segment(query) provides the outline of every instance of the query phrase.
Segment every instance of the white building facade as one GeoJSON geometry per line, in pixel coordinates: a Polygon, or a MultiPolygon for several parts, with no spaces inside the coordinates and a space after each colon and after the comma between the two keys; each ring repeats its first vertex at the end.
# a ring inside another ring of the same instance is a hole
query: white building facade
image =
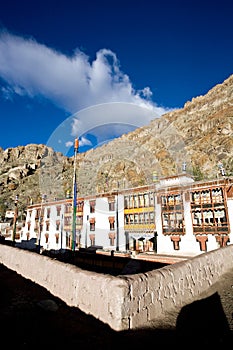
{"type": "Polygon", "coordinates": [[[76,249],[94,247],[98,247],[108,251],[117,251],[124,252],[128,251],[187,256],[193,256],[222,247],[233,242],[233,184],[232,179],[224,179],[205,182],[194,182],[192,178],[184,174],[163,179],[149,186],[145,186],[108,193],[98,194],[92,197],[78,198],[75,223],[76,230],[72,229],[74,221],[72,198],[66,198],[61,200],[51,201],[46,200],[38,204],[30,205],[27,210],[25,225],[21,231],[21,236],[18,242],[34,240],[36,245],[47,250],[56,250],[71,249],[74,239],[76,249]]]}

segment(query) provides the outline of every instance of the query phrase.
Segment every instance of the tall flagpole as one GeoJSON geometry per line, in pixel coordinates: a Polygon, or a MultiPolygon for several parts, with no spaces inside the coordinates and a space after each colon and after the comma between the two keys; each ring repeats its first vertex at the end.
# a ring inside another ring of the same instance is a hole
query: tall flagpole
{"type": "Polygon", "coordinates": [[[76,171],[76,164],[78,148],[79,144],[78,139],[75,139],[74,148],[74,164],[73,183],[73,211],[72,230],[72,242],[71,247],[74,252],[76,248],[76,220],[77,202],[77,190],[76,171]]]}
{"type": "Polygon", "coordinates": [[[117,180],[117,191],[116,206],[116,251],[119,251],[119,212],[118,214],[119,208],[118,198],[119,194],[119,183],[117,180]]]}

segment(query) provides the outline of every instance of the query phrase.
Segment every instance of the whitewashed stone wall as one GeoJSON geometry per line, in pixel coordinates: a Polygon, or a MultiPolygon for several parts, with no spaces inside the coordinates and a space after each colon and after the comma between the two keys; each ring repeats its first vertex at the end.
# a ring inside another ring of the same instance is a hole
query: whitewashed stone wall
{"type": "Polygon", "coordinates": [[[46,288],[50,293],[64,301],[67,305],[76,307],[86,313],[92,315],[117,331],[145,327],[153,327],[159,320],[163,320],[166,313],[183,306],[197,299],[200,293],[206,290],[226,272],[233,268],[233,245],[222,248],[200,255],[188,260],[145,273],[115,277],[84,270],[35,253],[4,245],[0,245],[0,263],[15,271],[24,277],[46,288]]]}

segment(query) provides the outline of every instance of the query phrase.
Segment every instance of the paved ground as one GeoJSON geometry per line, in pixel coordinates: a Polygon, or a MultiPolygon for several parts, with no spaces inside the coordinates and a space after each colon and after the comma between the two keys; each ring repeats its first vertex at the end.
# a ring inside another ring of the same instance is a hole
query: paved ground
{"type": "Polygon", "coordinates": [[[123,346],[132,349],[141,349],[146,347],[155,348],[160,345],[165,349],[178,346],[187,350],[187,348],[208,349],[212,346],[223,349],[230,349],[233,345],[233,269],[206,293],[201,296],[201,300],[196,301],[173,314],[167,316],[166,323],[158,325],[156,329],[118,332],[113,331],[110,327],[77,309],[70,307],[52,295],[45,289],[24,278],[0,264],[0,329],[1,341],[9,347],[15,346],[19,349],[30,349],[34,346],[39,347],[74,347],[78,349],[110,349],[123,346]]]}

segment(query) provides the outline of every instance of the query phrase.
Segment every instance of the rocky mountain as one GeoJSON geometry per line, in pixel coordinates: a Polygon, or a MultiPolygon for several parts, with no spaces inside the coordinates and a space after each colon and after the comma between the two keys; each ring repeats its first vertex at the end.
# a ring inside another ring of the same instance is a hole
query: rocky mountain
{"type": "MultiPolygon", "coordinates": [[[[197,97],[186,103],[182,109],[175,110],[151,121],[150,123],[97,148],[77,155],[77,175],[79,196],[90,195],[118,188],[125,188],[152,183],[154,171],[160,177],[174,175],[182,171],[182,164],[186,163],[186,171],[192,174],[197,179],[212,179],[219,176],[218,162],[222,162],[228,177],[233,174],[233,74],[228,79],[212,88],[206,95],[197,97]]],[[[4,150],[0,148],[0,207],[14,202],[15,194],[19,195],[21,206],[25,206],[30,203],[40,201],[41,195],[46,193],[49,198],[65,197],[68,190],[72,190],[73,157],[69,158],[44,145],[31,144],[4,150]]]]}
{"type": "MultiPolygon", "coordinates": [[[[60,188],[56,190],[56,179],[62,176],[65,179],[67,178],[68,188],[72,185],[68,183],[72,177],[70,172],[73,165],[73,160],[68,158],[48,147],[44,145],[29,144],[25,146],[19,146],[15,148],[9,148],[4,150],[0,147],[0,215],[4,212],[6,208],[13,208],[16,195],[19,195],[19,208],[24,209],[29,203],[41,201],[42,190],[46,190],[43,186],[43,177],[48,177],[48,171],[50,174],[50,181],[54,181],[53,187],[54,193],[54,197],[56,192],[62,192],[60,188]]],[[[65,180],[64,181],[64,186],[66,186],[65,180]]],[[[67,190],[65,187],[64,192],[67,190]]]]}
{"type": "Polygon", "coordinates": [[[98,149],[87,152],[79,165],[79,185],[81,193],[94,193],[118,187],[128,187],[152,183],[153,172],[157,172],[159,177],[174,175],[182,171],[182,164],[186,162],[186,171],[190,173],[197,179],[210,179],[215,178],[219,175],[218,162],[222,162],[228,175],[233,174],[233,75],[226,80],[209,91],[206,95],[194,98],[185,104],[184,108],[165,114],[160,118],[155,119],[147,125],[140,128],[104,145],[98,149]]]}

